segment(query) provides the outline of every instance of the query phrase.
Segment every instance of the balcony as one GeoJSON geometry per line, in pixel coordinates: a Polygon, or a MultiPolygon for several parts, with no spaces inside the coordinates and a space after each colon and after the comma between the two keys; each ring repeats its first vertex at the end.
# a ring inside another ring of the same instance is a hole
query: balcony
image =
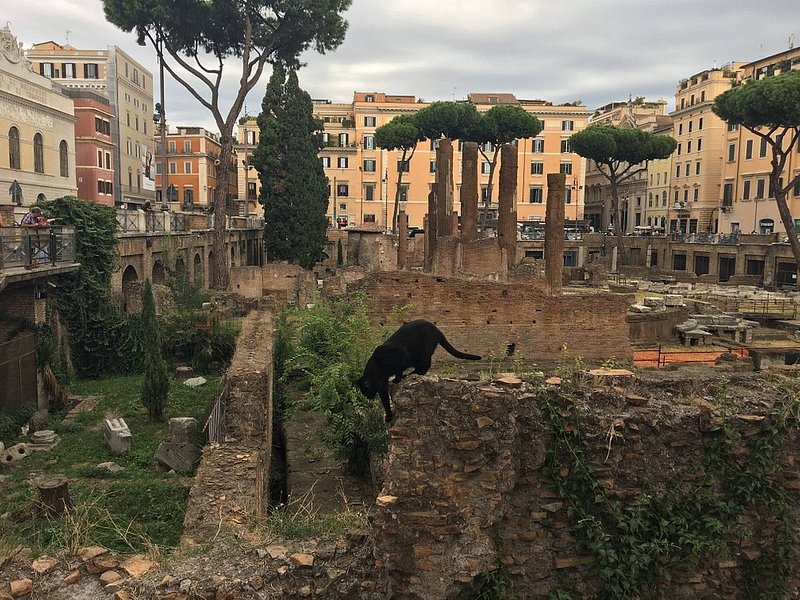
{"type": "Polygon", "coordinates": [[[31,269],[45,267],[65,266],[75,264],[75,233],[73,227],[55,226],[47,229],[12,228],[8,227],[0,228],[0,272],[7,272],[13,269],[31,269]]]}

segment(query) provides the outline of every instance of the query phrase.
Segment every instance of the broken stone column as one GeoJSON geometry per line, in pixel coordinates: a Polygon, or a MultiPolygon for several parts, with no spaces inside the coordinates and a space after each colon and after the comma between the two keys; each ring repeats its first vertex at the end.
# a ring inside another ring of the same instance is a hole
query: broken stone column
{"type": "Polygon", "coordinates": [[[104,420],[104,440],[113,455],[120,455],[130,450],[132,446],[132,436],[126,422],[121,418],[112,418],[104,420]]]}
{"type": "Polygon", "coordinates": [[[398,270],[402,270],[406,269],[408,249],[408,216],[404,210],[399,210],[397,223],[398,227],[398,245],[397,266],[398,270]]]}
{"type": "Polygon", "coordinates": [[[170,440],[160,444],[155,454],[155,460],[160,464],[168,468],[182,473],[191,472],[199,459],[200,453],[192,440],[197,428],[197,420],[192,417],[176,417],[169,420],[170,440]]]}
{"type": "Polygon", "coordinates": [[[464,142],[462,150],[461,181],[460,197],[461,209],[461,238],[464,243],[477,239],[478,195],[478,144],[474,142],[464,142]]]}
{"type": "Polygon", "coordinates": [[[560,295],[562,291],[563,255],[564,251],[564,232],[565,210],[564,201],[566,176],[562,173],[552,173],[547,175],[547,183],[548,189],[546,202],[545,259],[545,273],[552,295],[560,295]]]}
{"type": "Polygon", "coordinates": [[[434,254],[436,249],[437,229],[437,210],[436,195],[433,189],[428,196],[428,213],[425,220],[424,235],[425,233],[425,270],[429,272],[432,268],[434,254]]]}
{"type": "MultiPolygon", "coordinates": [[[[501,148],[501,162],[499,178],[498,241],[501,248],[506,250],[508,268],[512,268],[516,262],[517,222],[516,200],[518,155],[516,146],[509,144],[504,144],[501,148]]],[[[562,208],[562,224],[563,222],[563,206],[562,208]]]]}
{"type": "Polygon", "coordinates": [[[453,209],[453,149],[451,140],[447,138],[441,138],[436,153],[436,173],[434,186],[436,191],[437,215],[437,237],[445,237],[453,234],[451,216],[453,209]]]}

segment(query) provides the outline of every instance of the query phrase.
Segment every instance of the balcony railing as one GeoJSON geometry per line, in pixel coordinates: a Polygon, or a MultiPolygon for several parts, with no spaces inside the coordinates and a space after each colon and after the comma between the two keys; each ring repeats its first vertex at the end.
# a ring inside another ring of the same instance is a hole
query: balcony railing
{"type": "Polygon", "coordinates": [[[673,242],[682,243],[716,244],[725,245],[738,245],[741,241],[741,235],[738,231],[729,234],[709,233],[692,233],[674,232],[670,235],[673,242]]]}
{"type": "Polygon", "coordinates": [[[58,263],[70,263],[75,261],[75,235],[74,228],[63,226],[54,226],[46,229],[10,228],[0,228],[0,271],[16,268],[31,268],[42,266],[54,265],[58,263]]]}

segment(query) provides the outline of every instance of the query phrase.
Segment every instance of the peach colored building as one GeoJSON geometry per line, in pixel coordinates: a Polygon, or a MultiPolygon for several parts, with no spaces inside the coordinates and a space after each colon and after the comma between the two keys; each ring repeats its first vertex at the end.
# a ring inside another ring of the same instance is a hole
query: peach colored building
{"type": "MultiPolygon", "coordinates": [[[[168,199],[171,204],[178,203],[184,209],[200,208],[207,209],[212,204],[219,171],[223,167],[218,163],[221,147],[217,135],[199,127],[182,127],[167,132],[167,179],[168,199]]],[[[233,155],[229,164],[230,174],[228,192],[226,197],[230,203],[237,197],[236,156],[233,155]]],[[[155,157],[155,184],[159,194],[156,204],[160,204],[162,152],[160,140],[157,139],[155,157]]]]}
{"type": "MultiPolygon", "coordinates": [[[[386,228],[392,217],[401,152],[382,150],[375,145],[374,130],[400,114],[411,114],[428,105],[409,95],[393,95],[376,92],[355,92],[352,104],[315,101],[315,113],[324,123],[326,147],[319,153],[330,184],[329,219],[340,226],[352,224],[386,228]]],[[[569,150],[566,138],[586,126],[589,114],[585,107],[568,105],[560,106],[541,100],[519,100],[512,93],[493,94],[470,94],[469,99],[481,113],[499,103],[517,104],[544,122],[544,129],[536,139],[521,140],[518,145],[519,157],[517,211],[519,220],[543,220],[547,193],[546,174],[561,171],[566,173],[568,185],[566,214],[568,219],[583,218],[584,160],[569,150]]],[[[435,141],[425,140],[419,144],[403,177],[400,194],[412,226],[422,226],[427,209],[427,197],[435,178],[435,141]]],[[[454,143],[454,210],[460,212],[459,196],[461,155],[459,142],[454,143]]],[[[480,155],[479,184],[484,198],[488,188],[488,162],[480,155]]],[[[495,173],[494,190],[489,216],[496,216],[499,173],[495,173]]]]}
{"type": "MultiPolygon", "coordinates": [[[[785,232],[769,182],[771,170],[771,149],[766,141],[742,127],[726,126],[724,139],[722,180],[720,230],[726,233],[734,231],[764,233],[785,232]]],[[[743,82],[776,75],[791,69],[800,69],[800,47],[744,64],[740,64],[737,77],[743,82]]],[[[800,173],[800,141],[796,151],[790,152],[783,174],[784,182],[800,173]]],[[[796,225],[800,225],[800,183],[790,190],[787,200],[796,225]]]]}
{"type": "Polygon", "coordinates": [[[115,147],[111,135],[111,124],[115,118],[109,102],[104,96],[88,90],[68,90],[64,93],[73,99],[76,119],[75,131],[76,173],[79,198],[114,207],[114,178],[115,174],[114,163],[115,147]]]}
{"type": "Polygon", "coordinates": [[[109,46],[105,49],[81,49],[48,41],[36,44],[26,53],[34,71],[59,83],[64,88],[82,91],[91,91],[105,95],[116,118],[111,122],[111,136],[116,148],[111,160],[115,168],[114,203],[118,205],[140,206],[147,200],[155,200],[155,189],[151,171],[146,163],[153,151],[153,75],[133,58],[117,46],[109,46]]]}

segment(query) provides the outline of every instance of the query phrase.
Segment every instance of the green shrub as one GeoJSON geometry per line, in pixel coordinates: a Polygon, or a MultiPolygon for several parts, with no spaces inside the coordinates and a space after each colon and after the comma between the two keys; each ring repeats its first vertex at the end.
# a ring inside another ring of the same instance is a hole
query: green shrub
{"type": "Polygon", "coordinates": [[[165,354],[170,361],[189,365],[199,372],[208,373],[218,370],[228,364],[233,356],[239,331],[238,324],[234,321],[215,318],[204,312],[180,311],[171,313],[164,318],[161,324],[162,345],[165,354]]]}

